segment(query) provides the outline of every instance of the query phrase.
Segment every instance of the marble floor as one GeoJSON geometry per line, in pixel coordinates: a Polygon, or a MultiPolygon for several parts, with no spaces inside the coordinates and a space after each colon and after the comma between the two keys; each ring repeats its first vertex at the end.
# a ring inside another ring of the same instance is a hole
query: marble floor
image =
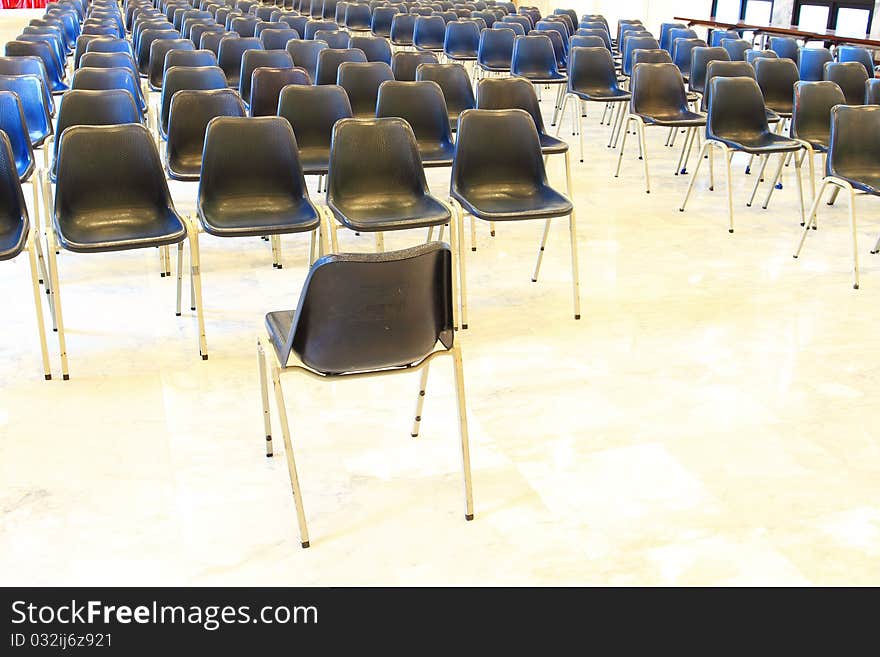
{"type": "MultiPolygon", "coordinates": [[[[580,163],[567,118],[561,132],[574,144],[573,173],[578,218],[583,320],[571,319],[567,233],[562,222],[551,231],[540,283],[529,282],[542,227],[538,223],[500,224],[495,239],[479,224],[477,252],[468,254],[470,329],[461,333],[469,413],[476,519],[464,522],[451,362],[432,367],[420,438],[409,437],[417,375],[318,385],[290,376],[285,385],[312,548],[301,550],[280,439],[273,459],[265,459],[254,343],[266,311],[294,306],[307,270],[307,238],[284,238],[284,270],[272,270],[270,249],[264,241],[201,238],[209,361],[199,360],[194,313],[174,317],[174,279],[159,278],[157,251],[59,256],[72,380],[61,382],[56,336],[48,335],[55,379],[43,382],[26,259],[0,263],[0,292],[4,301],[0,346],[0,581],[7,585],[825,585],[880,584],[880,436],[878,432],[880,257],[867,253],[880,228],[875,199],[859,199],[862,289],[851,289],[851,244],[846,204],[823,208],[800,260],[791,259],[800,231],[793,170],[767,210],[745,207],[744,159],[734,159],[736,234],[727,234],[723,178],[712,193],[703,174],[686,213],[677,210],[690,176],[672,176],[678,153],[664,147],[665,131],[647,130],[654,190],[644,193],[641,163],[630,149],[619,179],[611,176],[616,154],[605,146],[608,135],[593,107],[584,125],[585,163],[580,163]]],[[[196,186],[171,185],[179,211],[192,212],[196,186]]],[[[411,245],[425,237],[422,232],[387,236],[388,249],[411,245]]],[[[344,250],[371,250],[371,240],[341,233],[344,250]]],[[[428,179],[438,195],[448,186],[448,172],[433,170],[428,179]]],[[[550,181],[564,182],[561,158],[550,158],[550,181]]],[[[553,106],[546,93],[543,105],[548,121],[553,106]]]]}

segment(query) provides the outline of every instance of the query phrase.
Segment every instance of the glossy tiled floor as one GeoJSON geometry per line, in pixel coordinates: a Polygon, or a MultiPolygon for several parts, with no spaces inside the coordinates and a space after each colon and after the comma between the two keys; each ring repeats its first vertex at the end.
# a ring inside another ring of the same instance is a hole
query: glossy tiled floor
{"type": "MultiPolygon", "coordinates": [[[[583,320],[571,319],[567,235],[562,222],[552,231],[540,283],[529,282],[541,229],[539,224],[500,225],[495,239],[478,225],[478,252],[468,253],[471,329],[461,334],[469,409],[476,520],[464,522],[450,363],[433,367],[420,438],[409,438],[417,381],[414,375],[320,386],[292,377],[285,382],[313,548],[301,550],[280,439],[275,459],[264,458],[254,343],[265,311],[293,306],[306,272],[307,240],[284,238],[284,270],[274,271],[266,242],[202,238],[203,278],[210,360],[199,361],[194,315],[174,318],[174,279],[160,278],[155,250],[88,257],[63,253],[60,262],[72,379],[43,382],[25,259],[0,264],[4,308],[0,357],[0,580],[6,584],[390,584],[880,584],[880,438],[876,429],[880,350],[876,344],[880,282],[880,258],[867,254],[880,226],[875,202],[860,199],[862,290],[851,289],[848,217],[844,205],[824,209],[800,261],[790,258],[799,233],[793,171],[767,211],[746,207],[743,162],[735,160],[737,233],[727,234],[723,179],[713,194],[702,177],[686,214],[677,210],[689,177],[671,175],[677,154],[663,147],[665,132],[648,130],[654,190],[646,196],[634,150],[618,180],[610,176],[614,157],[594,109],[585,125],[586,163],[573,162],[579,229],[583,320]]],[[[172,186],[180,211],[192,211],[195,185],[172,186]]],[[[389,235],[388,248],[414,244],[425,235],[389,235]]],[[[344,249],[370,250],[370,240],[347,234],[344,249]]],[[[428,178],[438,194],[448,185],[446,172],[432,171],[428,178]]],[[[49,334],[54,372],[59,380],[56,336],[49,334]]],[[[563,181],[562,164],[551,159],[550,179],[563,181]]]]}

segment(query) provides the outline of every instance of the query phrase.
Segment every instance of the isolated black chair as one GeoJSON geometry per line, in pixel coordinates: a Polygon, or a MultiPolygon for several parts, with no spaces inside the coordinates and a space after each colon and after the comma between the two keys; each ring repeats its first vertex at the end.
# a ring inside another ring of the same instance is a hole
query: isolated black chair
{"type": "Polygon", "coordinates": [[[319,175],[319,188],[324,175],[328,173],[333,128],[337,121],[353,116],[348,96],[344,89],[337,85],[306,86],[290,85],[281,90],[278,107],[278,115],[288,120],[293,128],[300,157],[300,162],[305,175],[319,175]]]}
{"type": "Polygon", "coordinates": [[[9,138],[5,133],[0,132],[0,261],[9,261],[26,252],[28,257],[40,344],[44,379],[51,380],[51,374],[42,309],[42,302],[36,256],[40,249],[37,243],[39,227],[31,227],[26,204],[16,170],[16,164],[9,138]]]}
{"type": "Polygon", "coordinates": [[[5,55],[9,57],[38,57],[42,62],[46,70],[50,91],[54,94],[59,94],[67,91],[68,85],[64,82],[65,77],[64,72],[58,65],[49,45],[45,43],[16,40],[7,42],[5,46],[5,55]]]}
{"type": "Polygon", "coordinates": [[[688,84],[690,91],[702,94],[704,93],[707,68],[710,61],[729,61],[730,57],[727,51],[721,47],[696,47],[691,50],[691,55],[690,74],[688,84]]]}
{"type": "MultiPolygon", "coordinates": [[[[762,58],[778,58],[778,56],[773,50],[758,50],[750,48],[745,51],[744,56],[747,63],[753,66],[756,60],[762,58]]],[[[821,71],[820,73],[820,80],[821,78],[821,71]]]]}
{"type": "Polygon", "coordinates": [[[434,242],[404,250],[379,254],[332,254],[322,258],[312,266],[295,309],[266,314],[266,336],[258,341],[258,357],[263,406],[267,456],[273,453],[264,343],[270,352],[270,370],[281,427],[302,547],[307,548],[310,542],[280,376],[284,372],[292,371],[304,374],[316,380],[378,376],[399,372],[421,371],[413,437],[418,433],[430,363],[438,356],[452,355],[465,489],[465,519],[472,520],[474,516],[464,383],[460,349],[454,344],[453,309],[455,298],[452,265],[455,256],[445,244],[434,242]]]}
{"type": "Polygon", "coordinates": [[[165,169],[169,178],[176,180],[198,180],[200,175],[207,126],[214,117],[222,116],[245,117],[245,109],[240,97],[234,90],[225,88],[213,90],[182,90],[176,93],[171,102],[165,156],[165,169]]]}
{"type": "Polygon", "coordinates": [[[391,34],[391,28],[393,17],[400,12],[400,8],[393,6],[378,7],[373,10],[370,30],[372,35],[390,40],[391,34]]]}
{"type": "Polygon", "coordinates": [[[383,62],[390,66],[392,59],[392,53],[390,43],[385,39],[378,37],[366,35],[359,35],[350,37],[349,44],[350,48],[358,49],[363,51],[368,62],[383,62]]]}
{"type": "Polygon", "coordinates": [[[837,83],[841,88],[845,96],[847,105],[860,105],[864,103],[866,83],[868,76],[864,66],[858,62],[827,62],[824,68],[824,79],[837,83]]]}
{"type": "Polygon", "coordinates": [[[787,58],[793,61],[798,61],[798,54],[799,48],[797,40],[791,37],[770,37],[769,44],[769,48],[775,52],[781,58],[787,58]]]}
{"type": "Polygon", "coordinates": [[[395,79],[390,66],[382,62],[368,62],[364,63],[346,62],[340,65],[338,72],[338,85],[344,88],[348,95],[354,118],[372,118],[376,116],[376,105],[380,85],[384,82],[395,79]]]}
{"type": "Polygon", "coordinates": [[[880,105],[880,79],[873,78],[866,81],[865,96],[864,104],[869,105],[880,105]]]}
{"type": "Polygon", "coordinates": [[[443,51],[447,59],[451,61],[476,61],[480,42],[480,31],[475,23],[468,21],[454,21],[446,24],[443,51]]]}
{"type": "Polygon", "coordinates": [[[509,29],[489,29],[481,30],[477,58],[477,63],[481,73],[503,73],[510,72],[511,63],[516,35],[509,29]]]}
{"type": "Polygon", "coordinates": [[[261,67],[276,68],[293,68],[293,61],[289,53],[285,50],[271,50],[253,49],[244,52],[241,61],[241,67],[239,81],[239,92],[242,99],[249,103],[251,94],[251,81],[253,73],[261,67]]]}
{"type": "Polygon", "coordinates": [[[294,28],[270,28],[262,31],[260,35],[260,39],[263,46],[266,50],[285,49],[288,41],[292,39],[299,39],[301,35],[294,28]]]}
{"type": "Polygon", "coordinates": [[[290,40],[287,44],[286,49],[291,56],[295,66],[303,68],[308,72],[310,79],[314,82],[316,75],[318,59],[320,53],[328,48],[326,42],[310,40],[290,40]]]}
{"type": "MultiPolygon", "coordinates": [[[[71,89],[98,90],[121,89],[128,91],[134,99],[139,99],[140,89],[139,80],[133,76],[130,70],[124,67],[110,68],[96,68],[83,66],[75,71],[71,85],[71,89]]],[[[143,120],[143,114],[141,114],[141,123],[143,120]]]]}
{"type": "Polygon", "coordinates": [[[284,118],[275,116],[254,118],[225,117],[212,119],[207,125],[198,197],[198,214],[201,225],[205,232],[218,237],[241,237],[272,236],[274,267],[281,268],[279,235],[312,232],[311,262],[315,259],[317,251],[324,252],[321,215],[309,199],[292,127],[284,118]],[[316,239],[320,236],[320,248],[316,250],[316,239]]]}
{"type": "Polygon", "coordinates": [[[629,111],[623,125],[623,140],[620,148],[615,178],[619,175],[630,125],[635,124],[639,142],[640,157],[643,161],[646,186],[646,193],[650,193],[649,159],[645,134],[645,126],[655,126],[679,129],[685,129],[687,133],[675,172],[685,169],[693,141],[696,137],[697,129],[706,125],[706,116],[690,110],[681,73],[674,64],[660,64],[639,64],[634,70],[630,83],[631,96],[629,111]]]}
{"type": "Polygon", "coordinates": [[[833,61],[833,57],[830,51],[826,48],[804,48],[799,51],[798,70],[799,68],[799,79],[803,81],[819,81],[823,80],[824,70],[824,64],[833,61]]]}
{"type": "Polygon", "coordinates": [[[53,132],[52,120],[49,107],[46,102],[42,80],[38,75],[0,75],[0,91],[7,91],[16,94],[20,102],[25,119],[25,125],[32,148],[39,148],[53,132]]]}
{"type": "Polygon", "coordinates": [[[167,134],[171,100],[176,92],[184,89],[203,90],[220,89],[227,88],[227,82],[225,74],[219,67],[213,66],[209,67],[172,67],[166,71],[161,98],[161,109],[158,123],[160,135],[164,138],[167,134]]]}
{"type": "MultiPolygon", "coordinates": [[[[580,304],[575,210],[570,200],[548,185],[539,137],[533,119],[523,110],[476,110],[464,111],[460,118],[455,157],[452,173],[451,194],[461,228],[465,213],[488,222],[546,219],[541,245],[532,281],[537,280],[552,218],[568,216],[575,320],[580,318],[580,304]]],[[[467,327],[466,267],[462,256],[461,277],[461,324],[467,327]]],[[[481,95],[478,89],[478,102],[481,95]]]]}
{"type": "Polygon", "coordinates": [[[295,67],[275,68],[262,67],[255,70],[252,75],[249,108],[249,115],[253,117],[276,115],[281,91],[287,85],[312,85],[312,82],[304,68],[295,67]]]}
{"type": "MultiPolygon", "coordinates": [[[[377,118],[373,119],[342,119],[336,123],[333,132],[327,188],[327,204],[336,220],[331,222],[332,251],[338,253],[337,221],[351,230],[376,235],[377,250],[384,251],[384,232],[427,227],[441,227],[453,220],[449,207],[430,195],[413,130],[405,120],[398,118],[377,118]]],[[[455,225],[451,224],[453,252],[456,252],[455,225]]]]}
{"type": "Polygon", "coordinates": [[[875,67],[871,51],[863,47],[842,45],[837,48],[837,60],[842,63],[851,62],[857,62],[862,64],[865,68],[868,78],[874,78],[875,67]]]}
{"type": "Polygon", "coordinates": [[[800,81],[795,84],[793,110],[790,127],[790,136],[803,143],[809,167],[811,190],[811,198],[815,198],[815,175],[813,158],[815,153],[827,153],[830,145],[830,118],[832,108],[836,105],[845,103],[843,92],[837,84],[829,81],[807,82],[800,81]]]}
{"type": "Polygon", "coordinates": [[[415,81],[416,77],[416,72],[419,65],[428,63],[432,64],[439,63],[436,55],[432,52],[425,51],[421,52],[405,51],[398,51],[393,54],[392,61],[392,70],[396,80],[405,81],[415,81]]]}
{"type": "MultiPolygon", "coordinates": [[[[849,197],[849,204],[853,251],[853,288],[859,289],[859,275],[856,208],[855,201],[857,194],[880,196],[880,107],[872,105],[868,106],[837,105],[831,109],[830,147],[828,151],[825,173],[819,192],[814,199],[794,258],[799,257],[807,234],[814,222],[823,194],[828,186],[845,191],[849,197]]],[[[880,238],[870,252],[875,255],[880,249],[880,238]]]]}
{"type": "Polygon", "coordinates": [[[194,44],[188,39],[162,39],[153,41],[150,51],[148,71],[147,76],[150,89],[154,91],[161,91],[162,82],[165,66],[165,58],[168,52],[172,51],[183,50],[191,51],[195,50],[194,44]]]}
{"type": "Polygon", "coordinates": [[[416,81],[432,81],[437,83],[443,92],[449,120],[450,128],[453,132],[457,130],[458,118],[462,111],[475,108],[476,102],[469,75],[463,65],[453,63],[443,64],[429,64],[418,65],[416,73],[416,81]]]}
{"type": "Polygon", "coordinates": [[[764,97],[765,106],[783,118],[790,118],[792,114],[794,85],[799,79],[799,73],[797,65],[792,60],[784,58],[771,59],[767,58],[759,58],[754,65],[757,81],[764,97]]]}
{"type": "MultiPolygon", "coordinates": [[[[747,205],[752,204],[770,155],[780,155],[778,168],[772,180],[768,194],[763,206],[766,209],[772,191],[780,177],[789,153],[795,153],[804,147],[799,141],[773,133],[768,126],[766,110],[762,93],[756,81],[748,77],[712,77],[709,83],[709,108],[706,129],[706,139],[700,152],[697,165],[680,209],[684,211],[705,155],[713,156],[709,149],[717,148],[724,154],[727,176],[729,223],[729,232],[734,232],[731,159],[735,152],[744,152],[764,159],[747,205]]],[[[796,174],[803,219],[803,201],[801,179],[800,159],[796,159],[796,174]]],[[[710,190],[714,188],[714,180],[710,180],[710,190]]]]}
{"type": "Polygon", "coordinates": [[[344,49],[349,48],[350,37],[349,32],[337,30],[320,30],[316,32],[314,40],[326,42],[329,47],[333,49],[344,49]]]}
{"type": "Polygon", "coordinates": [[[436,82],[428,81],[386,81],[380,85],[375,114],[377,118],[399,117],[407,121],[410,125],[416,138],[423,166],[428,167],[451,166],[454,152],[446,105],[442,90],[436,82]]]}
{"type": "MultiPolygon", "coordinates": [[[[68,363],[56,253],[57,248],[79,253],[96,253],[178,245],[178,268],[182,267],[182,243],[188,239],[190,243],[192,281],[199,328],[199,349],[202,359],[208,358],[202,309],[199,256],[197,230],[175,211],[153,138],[145,127],[137,124],[111,126],[76,126],[66,129],[60,138],[57,184],[52,221],[48,234],[48,251],[53,305],[60,347],[63,379],[68,379],[68,363]]],[[[180,302],[181,275],[178,271],[178,313],[180,302]]]]}
{"type": "Polygon", "coordinates": [[[415,25],[416,15],[405,13],[398,13],[393,16],[389,32],[389,38],[392,45],[399,47],[407,47],[413,45],[413,36],[415,25]]]}
{"type": "Polygon", "coordinates": [[[243,57],[248,50],[263,50],[260,40],[253,37],[237,37],[220,40],[218,54],[218,64],[226,76],[228,86],[232,88],[239,88],[243,57]]]}

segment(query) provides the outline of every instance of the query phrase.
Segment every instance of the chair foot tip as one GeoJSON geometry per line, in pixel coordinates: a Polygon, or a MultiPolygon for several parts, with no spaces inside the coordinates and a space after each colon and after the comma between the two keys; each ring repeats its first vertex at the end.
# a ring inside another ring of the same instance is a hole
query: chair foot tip
{"type": "Polygon", "coordinates": [[[310,542],[308,541],[303,541],[305,542],[301,542],[301,547],[304,549],[306,549],[310,547],[310,542]]]}
{"type": "Polygon", "coordinates": [[[467,324],[463,324],[462,327],[463,331],[464,330],[468,329],[468,325],[467,324]]]}
{"type": "Polygon", "coordinates": [[[411,433],[411,437],[415,438],[419,436],[418,435],[417,433],[411,433]]]}
{"type": "Polygon", "coordinates": [[[859,285],[858,284],[854,284],[853,287],[853,289],[857,290],[859,289],[859,285]]]}
{"type": "Polygon", "coordinates": [[[52,379],[52,375],[50,374],[45,374],[44,377],[45,380],[50,380],[52,379]]]}
{"type": "Polygon", "coordinates": [[[490,235],[491,237],[495,237],[495,231],[490,231],[490,235]]]}
{"type": "Polygon", "coordinates": [[[176,312],[175,315],[176,317],[180,317],[183,315],[179,312],[176,312]]]}
{"type": "Polygon", "coordinates": [[[581,315],[579,314],[575,314],[574,318],[576,319],[574,320],[579,320],[581,319],[581,315]]]}
{"type": "Polygon", "coordinates": [[[206,354],[199,354],[201,355],[201,359],[204,361],[208,360],[208,355],[206,354]]]}
{"type": "Polygon", "coordinates": [[[477,251],[476,247],[472,247],[471,250],[472,252],[476,252],[477,251]]]}
{"type": "Polygon", "coordinates": [[[160,277],[164,278],[167,275],[164,273],[160,273],[160,277]]]}
{"type": "Polygon", "coordinates": [[[474,518],[474,514],[465,514],[465,517],[466,521],[472,521],[474,518]]]}
{"type": "Polygon", "coordinates": [[[537,280],[536,278],[532,278],[531,280],[534,284],[535,282],[536,284],[537,280]]]}
{"type": "Polygon", "coordinates": [[[64,381],[68,381],[70,377],[69,378],[69,374],[63,374],[62,378],[64,381]]]}
{"type": "Polygon", "coordinates": [[[732,233],[733,235],[734,231],[733,229],[729,229],[728,231],[731,235],[732,233]]]}
{"type": "Polygon", "coordinates": [[[797,259],[798,257],[798,255],[793,255],[793,257],[792,255],[793,259],[797,259]]]}

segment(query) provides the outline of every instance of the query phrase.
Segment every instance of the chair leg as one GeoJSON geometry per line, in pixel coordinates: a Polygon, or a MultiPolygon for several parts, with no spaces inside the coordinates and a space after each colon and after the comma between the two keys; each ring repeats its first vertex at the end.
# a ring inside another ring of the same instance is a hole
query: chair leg
{"type": "Polygon", "coordinates": [[[160,277],[165,278],[166,274],[165,251],[163,247],[158,247],[158,251],[160,258],[160,277]]]}
{"type": "Polygon", "coordinates": [[[271,422],[269,402],[265,352],[260,339],[258,337],[257,342],[257,356],[260,381],[265,440],[266,456],[273,457],[273,448],[271,432],[271,422]]]}
{"type": "Polygon", "coordinates": [[[803,157],[805,156],[805,152],[799,159],[798,153],[794,154],[795,166],[795,170],[797,186],[801,219],[801,225],[803,225],[805,218],[805,210],[803,188],[802,171],[803,157]]]}
{"type": "MultiPolygon", "coordinates": [[[[456,229],[456,214],[454,208],[450,202],[448,210],[450,211],[450,232],[451,264],[452,284],[453,306],[453,326],[454,330],[458,330],[459,326],[460,302],[459,281],[459,271],[461,256],[461,246],[458,240],[458,232],[456,229]]],[[[440,225],[440,241],[442,241],[445,225],[440,225]]]]}
{"type": "Polygon", "coordinates": [[[834,189],[831,197],[827,203],[827,205],[832,206],[834,205],[840,192],[840,188],[836,187],[834,189]]]}
{"type": "Polygon", "coordinates": [[[191,221],[187,222],[187,230],[190,244],[193,299],[196,306],[196,310],[198,322],[199,340],[199,349],[202,360],[208,360],[208,353],[205,333],[204,310],[200,274],[200,258],[198,232],[195,224],[191,221]]]}
{"type": "Polygon", "coordinates": [[[552,219],[547,219],[545,223],[543,234],[538,254],[534,272],[532,279],[532,282],[537,282],[540,269],[550,228],[552,219]]]}
{"type": "Polygon", "coordinates": [[[859,275],[858,252],[857,234],[856,211],[855,203],[856,199],[855,189],[848,185],[850,211],[850,215],[852,230],[853,252],[853,289],[859,289],[859,275]]]}
{"type": "Polygon", "coordinates": [[[490,230],[490,236],[495,238],[496,234],[495,222],[489,222],[490,230]]]}
{"type": "Polygon", "coordinates": [[[476,239],[476,219],[472,216],[470,219],[470,227],[471,247],[471,251],[474,252],[477,250],[476,239]]]}
{"type": "Polygon", "coordinates": [[[572,277],[574,309],[574,316],[575,320],[579,320],[581,315],[580,310],[579,270],[577,248],[577,238],[575,212],[573,208],[569,218],[572,277]]]}
{"type": "Polygon", "coordinates": [[[277,366],[272,366],[272,378],[276,401],[285,449],[292,492],[295,504],[300,535],[301,547],[308,548],[310,544],[303,505],[302,498],[296,467],[284,398],[280,380],[280,374],[277,366]]]}
{"type": "Polygon", "coordinates": [[[39,241],[39,236],[33,233],[30,238],[31,243],[27,248],[30,271],[31,275],[36,317],[38,327],[44,376],[45,381],[51,379],[51,373],[44,320],[42,309],[42,304],[35,252],[35,246],[39,241]]]}
{"type": "Polygon", "coordinates": [[[376,249],[377,253],[381,253],[385,251],[384,236],[383,232],[380,231],[375,233],[376,249]]]}
{"type": "Polygon", "coordinates": [[[465,395],[464,380],[460,346],[456,344],[451,351],[453,356],[456,391],[456,396],[458,411],[464,484],[465,500],[465,520],[473,520],[474,515],[469,447],[469,441],[467,421],[467,412],[465,395]]]}
{"type": "MultiPolygon", "coordinates": [[[[560,120],[556,124],[556,129],[555,136],[559,137],[565,113],[565,109],[568,103],[569,95],[566,93],[562,101],[562,107],[561,116],[560,120]]],[[[572,126],[572,136],[574,136],[575,125],[573,121],[572,126]]]]}
{"type": "Polygon", "coordinates": [[[708,139],[703,145],[700,152],[696,167],[690,180],[688,186],[685,196],[679,209],[681,212],[685,212],[686,205],[692,192],[699,173],[706,150],[711,152],[712,144],[708,139]]]}
{"type": "Polygon", "coordinates": [[[424,402],[429,371],[429,364],[426,364],[423,368],[420,376],[419,393],[417,398],[414,421],[411,435],[413,438],[418,437],[419,433],[420,425],[424,402]]]}
{"type": "MultiPolygon", "coordinates": [[[[454,206],[457,211],[457,221],[456,221],[458,233],[457,241],[459,246],[459,263],[460,285],[461,313],[461,325],[462,329],[468,329],[467,306],[467,297],[466,254],[464,235],[464,215],[463,210],[459,204],[455,202],[454,206]]],[[[450,231],[457,229],[450,223],[450,231]]]]}
{"type": "Polygon", "coordinates": [[[806,219],[805,225],[796,251],[793,255],[794,259],[798,258],[801,252],[807,235],[813,222],[813,219],[817,213],[819,204],[827,186],[831,183],[826,179],[823,179],[817,195],[815,195],[810,211],[806,219]]]}
{"type": "Polygon", "coordinates": [[[182,291],[183,265],[183,242],[178,243],[177,256],[177,278],[176,301],[176,316],[181,317],[182,291]]]}
{"type": "Polygon", "coordinates": [[[880,237],[878,237],[878,239],[875,245],[871,251],[871,254],[877,254],[880,250],[880,237]]]}
{"type": "Polygon", "coordinates": [[[565,170],[566,180],[566,194],[568,195],[569,199],[573,199],[572,192],[572,183],[571,174],[570,159],[570,155],[568,150],[566,150],[563,155],[564,155],[565,170]]]}
{"type": "Polygon", "coordinates": [[[614,177],[619,177],[620,168],[625,150],[626,141],[629,130],[629,124],[632,119],[632,117],[628,114],[624,120],[624,123],[622,127],[623,133],[623,137],[620,148],[617,166],[614,177]]]}
{"type": "Polygon", "coordinates": [[[683,143],[674,173],[677,177],[683,170],[685,153],[689,150],[689,145],[692,139],[694,128],[688,128],[684,143],[683,143]]]}
{"type": "Polygon", "coordinates": [[[732,177],[731,164],[734,151],[725,148],[726,181],[727,185],[729,220],[729,227],[728,232],[732,234],[734,231],[733,196],[732,177]]]}
{"type": "Polygon", "coordinates": [[[769,160],[770,155],[768,154],[763,156],[759,173],[755,180],[751,194],[749,200],[746,205],[751,208],[755,197],[759,186],[763,178],[765,171],[767,165],[769,160]]]}
{"type": "Polygon", "coordinates": [[[779,157],[779,163],[773,179],[769,188],[768,192],[762,205],[762,209],[767,209],[774,190],[779,182],[785,162],[787,158],[787,153],[781,153],[779,157]]]}
{"type": "Polygon", "coordinates": [[[68,359],[66,349],[66,342],[64,330],[63,318],[61,310],[60,287],[60,281],[57,266],[56,244],[53,226],[46,226],[51,238],[47,237],[47,251],[49,262],[49,268],[50,284],[52,292],[52,300],[54,308],[54,312],[57,328],[63,380],[69,380],[68,359]]]}
{"type": "Polygon", "coordinates": [[[309,265],[311,266],[317,259],[316,255],[317,239],[317,230],[312,230],[310,236],[310,242],[309,265]]]}
{"type": "Polygon", "coordinates": [[[561,106],[562,102],[562,98],[565,90],[565,86],[561,84],[556,85],[558,89],[557,91],[554,112],[551,123],[551,127],[557,125],[557,121],[561,122],[562,115],[560,111],[561,106]]]}
{"type": "Polygon", "coordinates": [[[171,255],[170,246],[164,246],[165,254],[166,272],[165,270],[166,277],[171,277],[172,273],[171,262],[171,255]]]}
{"type": "Polygon", "coordinates": [[[579,111],[579,107],[580,103],[575,103],[573,119],[577,124],[577,129],[579,140],[579,148],[580,162],[584,163],[584,151],[583,128],[583,119],[586,115],[586,112],[579,111]]]}

